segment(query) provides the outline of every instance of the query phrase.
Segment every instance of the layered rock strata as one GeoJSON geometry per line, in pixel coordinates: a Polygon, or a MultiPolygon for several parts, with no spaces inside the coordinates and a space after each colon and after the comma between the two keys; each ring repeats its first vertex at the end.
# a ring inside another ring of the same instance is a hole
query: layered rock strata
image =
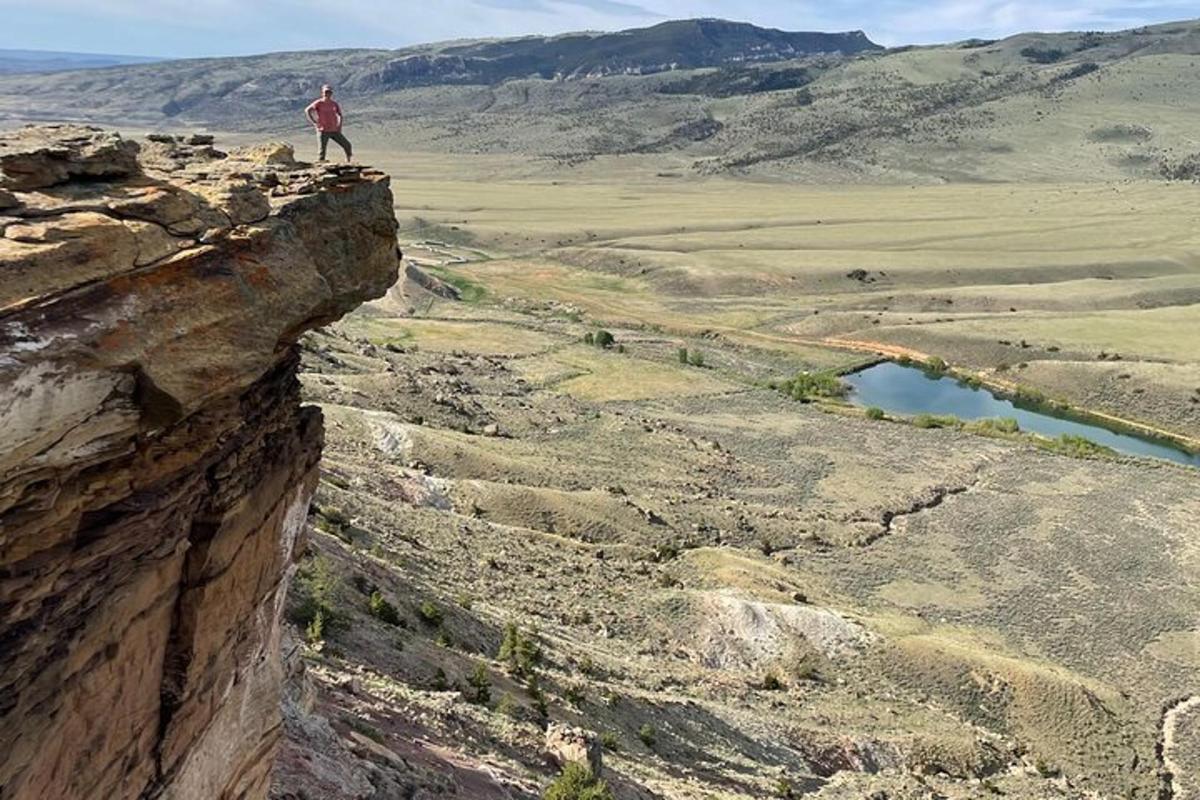
{"type": "Polygon", "coordinates": [[[108,132],[78,127],[41,127],[0,134],[0,796],[7,798],[263,798],[280,729],[279,621],[293,555],[317,476],[323,429],[319,411],[300,407],[294,344],[300,334],[384,293],[397,277],[396,226],[387,176],[361,167],[315,168],[295,162],[282,144],[223,154],[205,138],[137,143],[108,132]]]}

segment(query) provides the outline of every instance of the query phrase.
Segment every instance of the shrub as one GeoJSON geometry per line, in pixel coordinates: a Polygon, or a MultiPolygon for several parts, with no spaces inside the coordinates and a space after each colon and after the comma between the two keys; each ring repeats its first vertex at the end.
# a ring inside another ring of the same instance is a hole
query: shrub
{"type": "Polygon", "coordinates": [[[536,674],[532,674],[527,681],[527,691],[540,718],[544,719],[548,717],[548,704],[545,695],[540,686],[540,682],[536,674]]]}
{"type": "Polygon", "coordinates": [[[1043,449],[1077,458],[1090,458],[1100,456],[1110,456],[1115,455],[1115,451],[1082,436],[1069,434],[1062,434],[1057,439],[1040,441],[1040,445],[1043,449]]]}
{"type": "Polygon", "coordinates": [[[689,356],[689,362],[692,366],[703,367],[705,363],[705,357],[703,352],[699,351],[692,351],[689,356]]]}
{"type": "Polygon", "coordinates": [[[358,717],[346,715],[342,718],[349,728],[357,732],[378,743],[382,743],[385,737],[382,732],[364,720],[358,717]]]}
{"type": "Polygon", "coordinates": [[[958,418],[951,415],[943,415],[919,414],[912,418],[912,423],[915,427],[925,429],[954,428],[960,426],[961,422],[958,418]]]}
{"type": "Polygon", "coordinates": [[[1064,73],[1054,78],[1054,82],[1066,82],[1080,78],[1098,71],[1101,69],[1100,65],[1094,62],[1084,62],[1070,69],[1064,73]]]}
{"type": "Polygon", "coordinates": [[[319,608],[315,613],[312,619],[305,628],[305,639],[310,645],[314,645],[321,641],[324,637],[324,633],[325,619],[324,614],[319,608]]]}
{"type": "Polygon", "coordinates": [[[677,546],[672,543],[664,543],[655,547],[653,554],[651,558],[655,563],[662,563],[674,560],[679,556],[679,550],[677,546]]]}
{"type": "Polygon", "coordinates": [[[626,352],[626,346],[623,344],[618,344],[616,348],[617,352],[623,354],[626,352]]]}
{"type": "Polygon", "coordinates": [[[760,685],[760,688],[767,691],[778,691],[784,689],[784,685],[777,675],[772,672],[765,675],[760,685]]]}
{"type": "Polygon", "coordinates": [[[791,673],[797,680],[810,681],[821,681],[820,671],[817,664],[812,661],[805,660],[800,662],[793,668],[791,673]]]}
{"type": "Polygon", "coordinates": [[[577,762],[568,762],[559,776],[547,789],[543,796],[543,800],[613,800],[613,796],[606,783],[595,776],[587,765],[577,762]]]}
{"type": "Polygon", "coordinates": [[[306,637],[311,643],[327,635],[341,623],[341,617],[335,609],[335,597],[339,580],[327,559],[317,556],[299,569],[293,591],[298,601],[290,615],[293,622],[305,630],[306,637]]]}
{"type": "Polygon", "coordinates": [[[484,662],[478,662],[468,680],[472,693],[468,700],[480,705],[486,705],[490,700],[491,685],[489,672],[484,662]]]}
{"type": "Polygon", "coordinates": [[[650,723],[645,723],[638,729],[638,737],[647,748],[652,748],[656,741],[656,730],[650,723]]]}
{"type": "Polygon", "coordinates": [[[680,347],[677,351],[677,357],[680,364],[687,365],[689,362],[689,358],[688,349],[685,347],[680,347]]]}
{"type": "Polygon", "coordinates": [[[611,348],[615,343],[615,336],[606,330],[601,329],[594,334],[593,339],[594,346],[604,349],[611,348]]]}
{"type": "Polygon", "coordinates": [[[780,389],[795,400],[806,402],[820,398],[836,398],[845,396],[849,389],[837,376],[830,373],[819,373],[801,372],[791,379],[780,383],[780,389]]]}
{"type": "Polygon", "coordinates": [[[380,591],[376,590],[370,596],[368,603],[368,610],[371,615],[390,625],[399,625],[400,621],[399,615],[395,607],[383,597],[380,591]]]}
{"type": "Polygon", "coordinates": [[[1008,418],[994,418],[992,419],[984,419],[973,422],[968,426],[972,431],[982,433],[1014,434],[1020,431],[1019,424],[1016,419],[1008,418]]]}
{"type": "Polygon", "coordinates": [[[620,738],[615,732],[609,731],[605,731],[600,738],[601,744],[604,749],[613,752],[618,752],[620,748],[620,738]]]}
{"type": "Polygon", "coordinates": [[[499,713],[514,719],[519,718],[521,714],[520,705],[511,694],[506,693],[500,697],[495,709],[499,713]]]}
{"type": "Polygon", "coordinates": [[[944,373],[948,368],[947,362],[943,359],[937,356],[932,356],[924,363],[927,370],[936,374],[944,373]]]}
{"type": "Polygon", "coordinates": [[[564,697],[568,702],[577,707],[581,707],[586,697],[586,688],[584,683],[569,683],[564,690],[564,697]]]}
{"type": "Polygon", "coordinates": [[[526,676],[531,675],[541,661],[541,648],[534,635],[528,635],[522,632],[516,623],[511,622],[506,624],[503,637],[497,658],[506,664],[510,673],[519,676],[526,676]]]}
{"type": "Polygon", "coordinates": [[[316,508],[316,516],[315,527],[322,532],[333,535],[352,545],[351,524],[351,518],[339,508],[332,506],[321,506],[316,508]]]}
{"type": "Polygon", "coordinates": [[[460,301],[470,304],[480,303],[488,295],[485,287],[468,279],[464,276],[443,267],[426,266],[422,268],[427,270],[437,278],[454,287],[458,292],[460,301]]]}
{"type": "Polygon", "coordinates": [[[584,344],[589,345],[594,345],[594,335],[590,332],[584,333],[583,340],[584,344]]]}
{"type": "Polygon", "coordinates": [[[443,622],[444,617],[439,607],[430,600],[424,600],[418,608],[418,615],[423,623],[431,627],[440,626],[443,622]]]}
{"type": "Polygon", "coordinates": [[[865,410],[865,415],[868,419],[875,420],[881,420],[885,418],[885,413],[881,408],[875,407],[870,407],[865,410]]]}
{"type": "Polygon", "coordinates": [[[1020,55],[1032,62],[1040,64],[1050,64],[1055,63],[1061,60],[1068,54],[1060,48],[1041,48],[1033,46],[1023,48],[1020,52],[1020,55]]]}
{"type": "Polygon", "coordinates": [[[439,666],[435,671],[432,681],[432,687],[434,691],[443,692],[449,690],[449,683],[445,671],[439,666]]]}
{"type": "Polygon", "coordinates": [[[1034,405],[1044,405],[1048,400],[1045,394],[1039,390],[1024,386],[1018,386],[1014,392],[1014,397],[1016,401],[1034,405]]]}

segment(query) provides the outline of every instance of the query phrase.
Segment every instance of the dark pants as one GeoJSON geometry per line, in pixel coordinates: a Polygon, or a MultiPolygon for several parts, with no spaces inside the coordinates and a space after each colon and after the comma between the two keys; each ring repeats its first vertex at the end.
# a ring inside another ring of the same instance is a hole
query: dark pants
{"type": "Polygon", "coordinates": [[[319,135],[320,139],[320,146],[319,157],[322,161],[326,159],[326,154],[328,142],[332,140],[342,147],[348,160],[352,155],[352,147],[350,142],[340,131],[330,132],[321,131],[319,135]]]}

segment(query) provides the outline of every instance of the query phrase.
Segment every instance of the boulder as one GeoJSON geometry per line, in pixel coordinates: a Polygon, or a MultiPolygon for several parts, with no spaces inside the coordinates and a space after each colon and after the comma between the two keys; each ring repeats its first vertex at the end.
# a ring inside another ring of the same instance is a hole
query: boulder
{"type": "Polygon", "coordinates": [[[274,142],[266,144],[237,148],[229,153],[230,158],[265,166],[275,165],[280,166],[298,166],[295,159],[294,148],[290,144],[274,142]]]}
{"type": "Polygon", "coordinates": [[[124,139],[117,133],[86,126],[60,125],[58,126],[26,127],[0,137],[0,188],[12,191],[26,191],[58,185],[73,179],[85,178],[123,178],[139,172],[137,157],[139,147],[136,142],[124,139]]]}
{"type": "Polygon", "coordinates": [[[550,723],[545,736],[545,749],[550,758],[561,767],[573,761],[587,765],[595,776],[600,776],[602,768],[602,747],[597,737],[592,732],[558,723],[550,723]]]}

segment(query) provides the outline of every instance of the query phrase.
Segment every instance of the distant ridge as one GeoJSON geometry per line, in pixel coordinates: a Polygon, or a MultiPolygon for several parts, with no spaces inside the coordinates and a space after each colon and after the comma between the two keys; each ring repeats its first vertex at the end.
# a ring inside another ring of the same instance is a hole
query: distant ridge
{"type": "MultiPolygon", "coordinates": [[[[616,32],[587,32],[499,39],[463,40],[417,45],[400,49],[338,49],[272,53],[239,57],[183,59],[117,65],[98,74],[62,71],[64,62],[42,62],[35,92],[28,91],[32,83],[0,81],[0,118],[8,117],[5,98],[20,95],[21,114],[35,118],[98,121],[117,118],[152,126],[173,118],[201,119],[217,125],[239,128],[246,119],[262,120],[273,114],[294,116],[323,82],[335,84],[343,97],[372,98],[400,91],[438,87],[494,87],[521,80],[566,82],[624,76],[655,76],[708,68],[744,70],[765,64],[816,58],[844,59],[884,51],[861,31],[836,33],[783,31],[718,19],[686,19],[616,32]],[[77,87],[84,81],[104,96],[90,95],[86,104],[81,103],[77,87]]],[[[75,61],[72,69],[105,65],[97,60],[120,56],[95,56],[91,62],[75,61]]]]}
{"type": "Polygon", "coordinates": [[[624,74],[649,74],[675,69],[691,69],[729,64],[779,61],[821,54],[849,55],[883,49],[860,31],[839,33],[789,32],[719,19],[690,19],[664,22],[653,26],[610,33],[584,33],[454,44],[431,48],[431,52],[404,54],[388,63],[378,74],[379,82],[393,89],[403,85],[438,83],[493,83],[513,78],[566,79],[624,74]]]}
{"type": "Polygon", "coordinates": [[[751,173],[821,182],[1200,179],[1194,108],[1200,107],[1200,20],[1184,20],[1127,30],[1018,34],[1004,39],[882,49],[859,31],[840,33],[788,32],[714,19],[690,19],[635,30],[432,43],[397,49],[335,49],[196,59],[0,78],[0,126],[34,120],[94,122],[177,131],[201,126],[223,131],[259,131],[273,135],[307,134],[302,111],[325,82],[335,86],[357,136],[416,151],[515,154],[573,166],[602,155],[643,154],[671,162],[664,171],[688,170],[696,174],[751,173]]]}
{"type": "Polygon", "coordinates": [[[156,62],[164,59],[153,57],[16,49],[0,49],[0,74],[43,73],[82,69],[87,69],[156,62]]]}
{"type": "Polygon", "coordinates": [[[323,51],[323,55],[371,53],[377,60],[366,70],[357,69],[344,83],[358,91],[374,92],[437,85],[493,85],[516,79],[573,80],[621,75],[650,75],[667,71],[783,61],[820,55],[848,56],[883,50],[861,31],[835,33],[782,31],[740,22],[706,18],[668,21],[650,27],[611,32],[581,32],[544,36],[441,42],[388,51],[323,51]]]}

